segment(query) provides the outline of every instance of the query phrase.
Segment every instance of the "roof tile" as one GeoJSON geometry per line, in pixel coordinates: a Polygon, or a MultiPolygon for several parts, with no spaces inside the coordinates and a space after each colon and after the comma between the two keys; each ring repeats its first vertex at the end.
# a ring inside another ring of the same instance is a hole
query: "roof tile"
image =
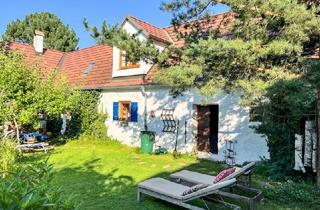
{"type": "Polygon", "coordinates": [[[169,35],[166,31],[166,30],[157,27],[151,24],[141,20],[135,17],[130,16],[126,17],[130,20],[140,28],[146,32],[147,34],[151,36],[151,38],[154,38],[167,43],[172,43],[171,37],[169,35]]]}
{"type": "MultiPolygon", "coordinates": [[[[38,64],[43,71],[44,75],[47,75],[49,70],[57,70],[66,76],[70,84],[80,88],[91,89],[98,89],[110,87],[129,86],[142,85],[140,84],[152,83],[152,79],[155,74],[158,65],[154,65],[145,77],[141,76],[133,76],[117,78],[112,78],[113,58],[113,49],[111,46],[103,45],[97,45],[71,52],[66,53],[54,50],[45,49],[43,54],[41,55],[36,54],[32,45],[30,45],[13,42],[9,44],[9,49],[16,50],[20,52],[26,56],[26,62],[30,65],[34,63],[38,64]],[[95,64],[88,74],[83,74],[88,65],[95,63],[95,64]]],[[[178,35],[173,26],[162,29],[145,22],[134,17],[129,16],[128,18],[153,38],[168,44],[173,42],[174,47],[180,47],[184,46],[184,40],[178,38],[178,35]]],[[[203,28],[205,30],[212,27],[216,28],[221,32],[225,32],[226,24],[230,22],[230,13],[213,16],[209,22],[202,20],[203,28]]],[[[185,33],[190,32],[183,26],[179,26],[178,31],[185,33]]]]}

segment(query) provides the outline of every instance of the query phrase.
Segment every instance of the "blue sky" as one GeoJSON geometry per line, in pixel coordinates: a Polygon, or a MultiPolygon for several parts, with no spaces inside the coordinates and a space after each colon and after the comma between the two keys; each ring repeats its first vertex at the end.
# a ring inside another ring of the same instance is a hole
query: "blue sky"
{"type": "MultiPolygon", "coordinates": [[[[24,17],[28,14],[35,12],[43,12],[45,11],[54,13],[61,18],[63,22],[67,24],[76,31],[77,35],[80,39],[79,46],[81,48],[87,47],[93,45],[95,42],[84,29],[82,22],[84,17],[86,17],[91,25],[95,25],[100,26],[103,20],[107,20],[107,23],[112,24],[121,22],[125,16],[130,15],[134,16],[153,24],[157,26],[167,26],[170,24],[171,14],[160,11],[159,7],[163,0],[11,0],[1,4],[0,23],[0,36],[4,33],[7,24],[13,20],[25,18],[24,17]]],[[[214,13],[218,13],[225,12],[228,8],[223,5],[218,5],[213,10],[214,13]]]]}

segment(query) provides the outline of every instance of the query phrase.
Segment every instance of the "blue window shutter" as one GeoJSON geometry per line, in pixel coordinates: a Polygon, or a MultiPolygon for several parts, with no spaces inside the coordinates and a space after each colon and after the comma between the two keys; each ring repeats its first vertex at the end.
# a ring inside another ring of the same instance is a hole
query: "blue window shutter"
{"type": "Polygon", "coordinates": [[[136,102],[131,102],[131,122],[138,122],[138,103],[136,102]]]}
{"type": "Polygon", "coordinates": [[[113,120],[119,120],[119,103],[117,102],[113,102],[113,120]]]}

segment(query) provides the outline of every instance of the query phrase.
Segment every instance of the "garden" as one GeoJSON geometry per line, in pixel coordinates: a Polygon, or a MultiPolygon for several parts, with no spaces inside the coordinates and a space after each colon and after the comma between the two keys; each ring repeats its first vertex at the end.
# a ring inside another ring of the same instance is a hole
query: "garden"
{"type": "MultiPolygon", "coordinates": [[[[178,207],[162,201],[145,196],[140,204],[136,201],[137,183],[153,177],[159,177],[168,178],[171,173],[183,169],[187,169],[204,173],[215,175],[226,166],[218,163],[198,159],[192,155],[183,155],[175,158],[172,154],[160,155],[141,154],[138,148],[130,148],[110,139],[101,140],[90,137],[81,137],[58,147],[53,151],[49,153],[28,154],[16,160],[15,165],[23,165],[24,170],[18,170],[12,178],[17,182],[13,185],[10,177],[5,183],[1,182],[0,189],[1,209],[9,209],[12,205],[12,209],[132,209],[177,209],[178,207]]],[[[255,171],[253,179],[253,183],[255,187],[262,189],[266,199],[259,204],[257,209],[269,210],[278,209],[319,209],[320,201],[318,192],[311,182],[286,181],[280,184],[273,181],[255,171]]],[[[214,204],[213,206],[224,210],[223,206],[214,204]]],[[[247,209],[246,205],[238,203],[243,209],[247,209]]],[[[1,154],[6,151],[1,150],[1,154]]]]}
{"type": "MultiPolygon", "coordinates": [[[[176,27],[196,18],[205,18],[210,7],[222,2],[227,5],[236,13],[231,35],[218,36],[218,31],[204,31],[193,25],[191,34],[179,34],[186,41],[184,48],[168,48],[161,54],[150,41],[144,42],[122,30],[118,25],[112,26],[103,23],[100,31],[95,27],[91,27],[86,19],[83,20],[84,26],[98,44],[115,46],[125,51],[128,64],[143,60],[159,64],[159,69],[155,76],[155,82],[171,88],[171,94],[175,96],[183,94],[185,90],[196,87],[203,96],[211,96],[220,91],[231,93],[240,89],[244,92],[241,99],[242,105],[251,108],[252,120],[260,122],[253,127],[256,132],[266,137],[271,159],[262,159],[257,162],[252,174],[252,187],[262,192],[264,198],[256,205],[259,210],[278,210],[320,209],[320,176],[312,171],[312,166],[304,173],[293,169],[296,160],[295,135],[304,135],[306,121],[319,122],[320,94],[319,60],[312,58],[319,50],[320,19],[319,21],[319,1],[261,1],[231,0],[221,1],[175,0],[161,5],[162,10],[173,13],[172,23],[176,27]]],[[[85,90],[71,86],[66,78],[55,70],[45,75],[38,65],[28,65],[23,55],[9,50],[1,41],[0,53],[0,209],[166,209],[180,209],[176,205],[147,196],[142,196],[142,202],[137,202],[137,191],[140,183],[155,177],[160,177],[169,180],[171,174],[185,169],[213,176],[230,167],[224,163],[198,159],[195,153],[185,154],[168,153],[162,154],[143,154],[139,148],[128,147],[107,136],[105,122],[108,117],[99,107],[100,92],[95,90],[85,90]],[[26,152],[26,146],[35,142],[34,136],[30,138],[30,133],[43,133],[39,141],[43,141],[51,147],[38,153],[36,149],[26,152]]],[[[201,199],[195,199],[192,203],[203,208],[229,209],[225,206],[215,203],[209,205],[201,199]]],[[[75,50],[78,40],[68,27],[64,33],[71,35],[74,43],[67,46],[59,46],[58,50],[67,51],[75,50]]],[[[238,205],[247,210],[247,204],[217,195],[208,195],[238,205]]],[[[44,17],[52,17],[47,12],[28,17],[37,21],[44,17]]],[[[317,158],[312,156],[315,171],[320,171],[319,154],[317,158]]],[[[28,21],[22,23],[18,21],[10,27],[27,25],[28,21]]],[[[4,38],[12,38],[10,32],[20,32],[12,28],[4,38]]],[[[54,39],[53,43],[64,43],[54,39]]],[[[319,135],[317,144],[320,148],[319,135]]]]}

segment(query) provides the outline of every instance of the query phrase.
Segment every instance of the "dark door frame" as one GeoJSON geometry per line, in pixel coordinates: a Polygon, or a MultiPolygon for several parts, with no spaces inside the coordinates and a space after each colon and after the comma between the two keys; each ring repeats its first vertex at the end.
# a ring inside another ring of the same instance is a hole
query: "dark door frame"
{"type": "Polygon", "coordinates": [[[208,105],[196,105],[197,107],[197,120],[198,124],[197,129],[197,135],[196,139],[197,143],[197,150],[200,151],[210,152],[216,154],[218,154],[218,143],[219,121],[219,105],[217,104],[212,104],[208,105]]]}

